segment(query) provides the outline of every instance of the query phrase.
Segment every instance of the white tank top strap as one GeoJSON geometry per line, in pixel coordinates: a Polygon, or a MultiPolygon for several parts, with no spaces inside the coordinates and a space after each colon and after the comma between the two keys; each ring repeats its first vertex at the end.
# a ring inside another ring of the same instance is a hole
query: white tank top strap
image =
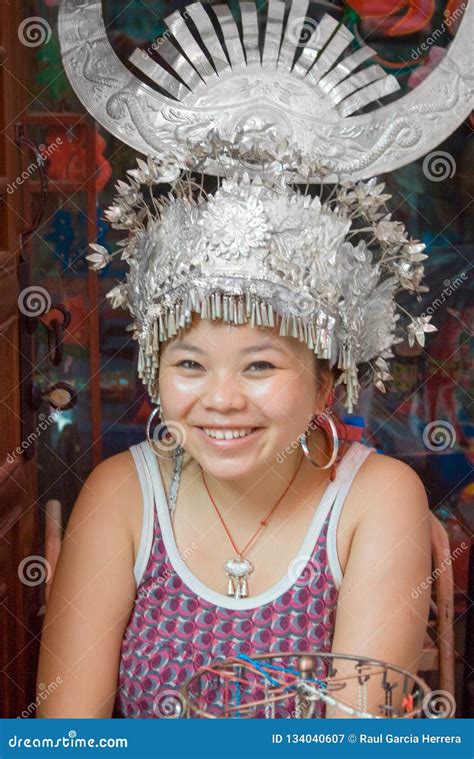
{"type": "Polygon", "coordinates": [[[343,462],[345,466],[341,467],[341,478],[340,485],[332,509],[329,521],[327,537],[327,545],[328,561],[335,585],[338,590],[341,586],[343,577],[337,551],[337,529],[345,500],[355,477],[362,464],[375,449],[366,446],[358,442],[353,442],[348,452],[345,456],[343,462]]]}
{"type": "Polygon", "coordinates": [[[148,464],[144,454],[143,443],[139,443],[130,447],[129,449],[134,459],[140,483],[142,495],[142,526],[140,542],[134,566],[134,574],[137,588],[139,586],[147,565],[152,548],[154,529],[154,504],[153,483],[148,464]]]}

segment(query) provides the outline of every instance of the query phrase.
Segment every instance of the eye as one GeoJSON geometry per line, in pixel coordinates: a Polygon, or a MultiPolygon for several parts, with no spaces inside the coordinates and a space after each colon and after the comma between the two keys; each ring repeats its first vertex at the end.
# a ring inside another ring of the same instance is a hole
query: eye
{"type": "Polygon", "coordinates": [[[269,362],[261,361],[257,361],[252,363],[249,367],[255,366],[260,368],[259,370],[263,370],[271,369],[275,368],[274,365],[269,362]]]}
{"type": "Polygon", "coordinates": [[[177,366],[182,366],[182,367],[187,369],[202,368],[197,362],[190,360],[184,360],[175,365],[177,366]],[[190,364],[193,366],[185,366],[185,364],[190,364]]]}

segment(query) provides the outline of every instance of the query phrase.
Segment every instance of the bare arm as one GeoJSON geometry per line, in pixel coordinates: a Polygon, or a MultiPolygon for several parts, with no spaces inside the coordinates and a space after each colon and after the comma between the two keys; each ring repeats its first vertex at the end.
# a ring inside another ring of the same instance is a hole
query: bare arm
{"type": "Polygon", "coordinates": [[[55,681],[59,686],[40,703],[36,716],[44,718],[106,718],[112,715],[117,683],[120,649],[124,631],[132,610],[135,594],[135,583],[133,573],[134,557],[130,510],[139,495],[138,482],[132,457],[127,451],[102,462],[91,474],[82,488],[71,515],[61,549],[48,601],[42,637],[37,682],[38,693],[55,681]]]}
{"type": "MultiPolygon", "coordinates": [[[[429,512],[425,490],[419,478],[411,468],[392,458],[373,456],[373,460],[367,468],[360,484],[360,497],[367,501],[353,537],[351,548],[338,600],[335,631],[332,649],[334,653],[345,653],[380,659],[416,674],[427,626],[431,590],[416,592],[417,587],[431,574],[431,550],[429,512]]],[[[369,712],[380,714],[376,705],[384,703],[384,695],[379,678],[374,678],[367,687],[367,706],[369,712]]],[[[344,690],[344,701],[356,707],[360,696],[365,694],[359,688],[356,678],[344,690]]],[[[354,666],[336,659],[337,677],[345,673],[355,675],[354,666]]],[[[400,706],[402,680],[393,691],[393,704],[400,706]]],[[[347,713],[330,707],[327,711],[328,717],[349,717],[347,713]]]]}

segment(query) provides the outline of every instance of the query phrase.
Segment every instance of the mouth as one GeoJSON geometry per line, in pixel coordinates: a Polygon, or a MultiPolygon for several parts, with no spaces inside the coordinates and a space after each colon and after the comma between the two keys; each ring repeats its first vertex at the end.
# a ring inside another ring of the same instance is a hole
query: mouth
{"type": "Polygon", "coordinates": [[[259,427],[235,428],[224,429],[195,427],[198,433],[209,445],[219,448],[236,448],[244,446],[254,441],[258,434],[262,432],[264,428],[259,427]]]}

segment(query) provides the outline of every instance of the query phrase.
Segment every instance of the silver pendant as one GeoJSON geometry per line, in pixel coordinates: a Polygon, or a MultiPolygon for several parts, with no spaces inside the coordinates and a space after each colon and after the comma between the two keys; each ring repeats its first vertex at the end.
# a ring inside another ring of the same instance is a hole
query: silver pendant
{"type": "Polygon", "coordinates": [[[227,561],[224,566],[228,580],[227,596],[232,596],[237,599],[248,596],[248,577],[254,568],[250,561],[239,556],[238,558],[234,558],[227,561]]]}

